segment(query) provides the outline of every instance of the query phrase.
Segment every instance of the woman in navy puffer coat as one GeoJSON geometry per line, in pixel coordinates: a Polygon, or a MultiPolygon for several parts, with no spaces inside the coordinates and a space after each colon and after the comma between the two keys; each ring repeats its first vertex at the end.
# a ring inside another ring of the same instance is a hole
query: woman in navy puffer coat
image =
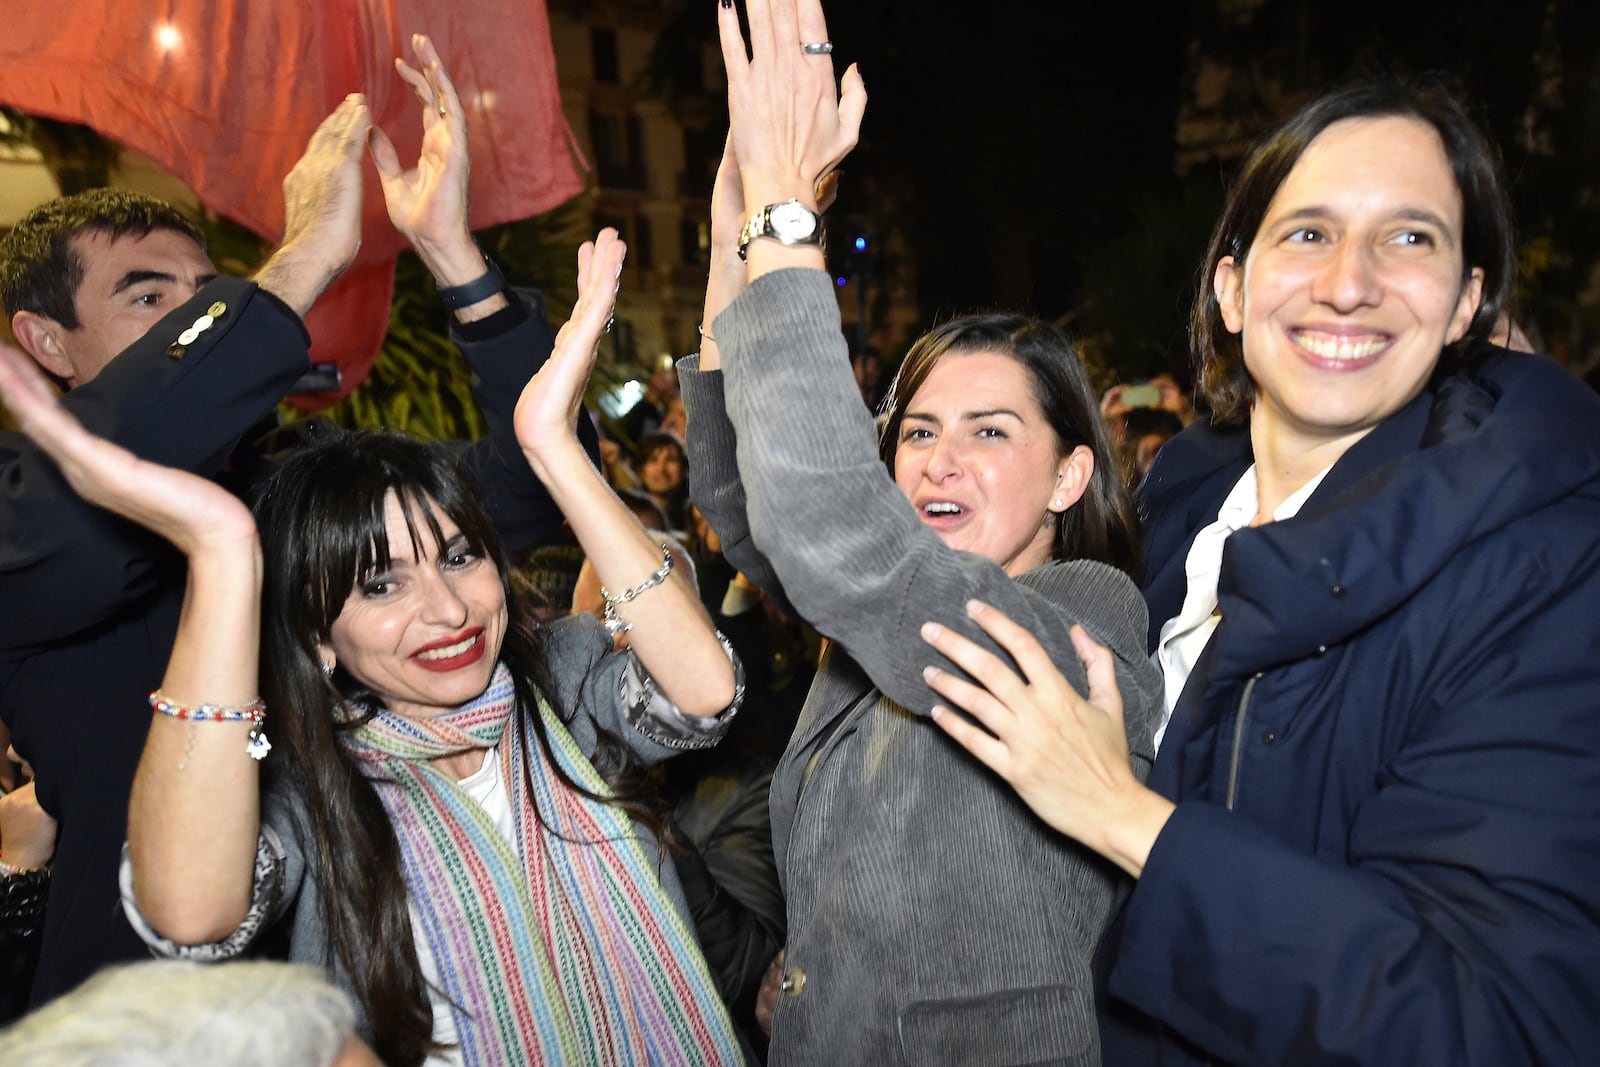
{"type": "Polygon", "coordinates": [[[978,617],[1013,653],[1025,676],[942,632],[932,642],[971,671],[982,689],[946,674],[935,687],[991,729],[993,739],[946,712],[938,719],[1008,779],[1046,821],[1116,861],[1136,880],[1104,945],[1103,1050],[1107,1064],[1583,1064],[1600,1053],[1600,541],[1600,400],[1554,363],[1485,344],[1511,283],[1509,229],[1490,155],[1455,104],[1434,91],[1366,84],[1313,103],[1248,160],[1216,232],[1194,327],[1206,390],[1222,426],[1192,428],[1165,446],[1143,488],[1152,648],[1167,677],[1171,714],[1147,790],[1113,771],[1119,701],[1094,648],[1082,644],[1092,683],[1088,702],[1039,665],[1027,638],[989,611],[978,617]]]}

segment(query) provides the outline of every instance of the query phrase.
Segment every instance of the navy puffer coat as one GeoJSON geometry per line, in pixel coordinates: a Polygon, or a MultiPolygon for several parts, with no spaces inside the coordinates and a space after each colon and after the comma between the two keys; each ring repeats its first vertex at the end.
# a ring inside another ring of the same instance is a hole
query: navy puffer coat
{"type": "MultiPolygon", "coordinates": [[[[1295,518],[1233,534],[1226,547],[1219,589],[1222,621],[1176,709],[1149,784],[1179,803],[1103,950],[1111,996],[1103,1003],[1106,1064],[1562,1065],[1600,1062],[1600,397],[1547,360],[1488,349],[1480,364],[1413,402],[1349,449],[1295,518]]],[[[1145,486],[1151,640],[1182,605],[1187,548],[1250,462],[1248,435],[1194,427],[1164,448],[1145,486]]]]}

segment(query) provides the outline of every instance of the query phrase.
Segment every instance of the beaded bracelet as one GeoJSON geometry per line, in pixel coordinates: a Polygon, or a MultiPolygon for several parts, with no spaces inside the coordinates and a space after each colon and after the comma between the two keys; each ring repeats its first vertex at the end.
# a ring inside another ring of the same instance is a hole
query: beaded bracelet
{"type": "MultiPolygon", "coordinates": [[[[266,704],[259,698],[245,705],[231,706],[208,704],[192,708],[176,704],[157,690],[150,694],[148,700],[152,709],[164,715],[193,723],[203,721],[246,721],[252,724],[248,734],[247,755],[260,762],[272,748],[263,730],[266,704]]],[[[180,770],[185,768],[193,747],[193,735],[191,731],[188,747],[184,759],[179,765],[180,770]]]]}
{"type": "Polygon", "coordinates": [[[673,568],[673,559],[669,548],[664,542],[661,546],[663,554],[663,566],[651,574],[640,584],[617,595],[612,595],[602,585],[601,594],[605,602],[604,611],[604,625],[609,635],[614,638],[629,631],[632,625],[615,612],[618,605],[632,601],[643,593],[665,581],[673,568]]]}
{"type": "Polygon", "coordinates": [[[148,699],[152,708],[161,713],[179,719],[201,721],[210,720],[263,722],[265,714],[265,704],[259,698],[250,703],[238,706],[204,705],[194,708],[190,708],[176,704],[157,690],[151,693],[148,699]]]}

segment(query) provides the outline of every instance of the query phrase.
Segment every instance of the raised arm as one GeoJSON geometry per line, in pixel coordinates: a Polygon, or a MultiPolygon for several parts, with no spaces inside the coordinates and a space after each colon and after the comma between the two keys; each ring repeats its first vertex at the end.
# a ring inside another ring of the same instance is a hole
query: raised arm
{"type": "Polygon", "coordinates": [[[781,588],[772,568],[750,536],[745,494],[735,460],[736,436],[726,410],[719,344],[710,325],[746,286],[746,268],[736,246],[745,215],[745,202],[733,138],[730,132],[717,172],[712,197],[710,270],[702,318],[699,354],[679,361],[679,382],[688,418],[687,441],[690,493],[694,502],[723,543],[724,555],[752,582],[774,596],[781,597],[781,588]]]}
{"type": "MultiPolygon", "coordinates": [[[[918,630],[929,619],[995,648],[963,608],[973,598],[993,604],[1039,635],[1054,662],[1080,689],[1088,685],[1083,666],[1068,638],[1068,626],[1077,621],[1114,649],[1116,674],[1128,698],[1135,759],[1149,766],[1149,722],[1155,706],[1143,646],[1143,609],[1130,581],[1108,566],[1080,561],[1035,570],[1015,580],[989,559],[952,549],[924,522],[892,480],[878,454],[875,427],[849,370],[833,287],[817,248],[758,238],[747,245],[749,284],[712,325],[721,347],[729,417],[738,437],[737,457],[751,536],[773,567],[796,610],[822,633],[840,642],[883,693],[915,714],[926,714],[938,699],[921,672],[929,657],[918,630]]],[[[865,97],[853,67],[835,93],[830,56],[801,49],[827,39],[816,0],[790,6],[750,0],[750,59],[731,12],[720,16],[735,138],[746,201],[751,210],[789,196],[806,202],[818,177],[853,143],[865,97]]]]}
{"type": "MultiPolygon", "coordinates": [[[[391,140],[377,126],[371,131],[371,148],[390,219],[427,267],[451,313],[451,335],[474,371],[473,396],[487,426],[485,437],[466,448],[463,458],[483,487],[502,540],[512,554],[559,533],[563,517],[542,484],[530,474],[515,437],[514,412],[518,395],[549,354],[554,337],[543,302],[537,292],[511,293],[497,267],[490,266],[468,227],[470,155],[464,105],[430,38],[417,33],[411,39],[416,66],[397,58],[394,67],[421,103],[422,147],[415,165],[404,170],[391,140]]],[[[587,416],[580,412],[574,421],[582,444],[590,456],[598,456],[598,438],[587,416]]]]}
{"type": "MultiPolygon", "coordinates": [[[[777,575],[750,537],[745,492],[735,463],[736,435],[726,413],[720,345],[710,326],[747,285],[747,267],[738,250],[739,235],[748,213],[734,139],[730,131],[719,166],[712,195],[710,268],[701,325],[699,354],[679,362],[679,380],[689,418],[688,441],[691,496],[723,542],[726,555],[750,581],[785,604],[777,575]]],[[[838,171],[834,168],[818,179],[814,188],[819,211],[825,211],[836,197],[838,171]]]]}
{"type": "Polygon", "coordinates": [[[362,150],[371,129],[371,115],[361,94],[351,94],[321,123],[308,142],[307,150],[284,179],[285,235],[279,247],[254,276],[256,283],[282,300],[296,315],[305,316],[326,287],[354,260],[360,241],[362,193],[362,150]]]}
{"type": "MultiPolygon", "coordinates": [[[[418,33],[411,38],[417,67],[396,57],[395,69],[421,102],[423,137],[420,155],[414,167],[403,170],[392,142],[380,128],[374,127],[369,140],[391,222],[412,246],[442,291],[455,290],[484,280],[489,268],[468,227],[468,192],[470,165],[465,110],[430,38],[418,33]]],[[[484,284],[481,296],[457,294],[466,303],[450,302],[457,322],[470,322],[490,316],[508,305],[503,286],[484,284]]]]}
{"type": "Polygon", "coordinates": [[[844,76],[845,103],[834,93],[831,56],[804,53],[800,39],[825,42],[827,35],[819,6],[811,2],[797,17],[792,8],[775,20],[765,0],[748,4],[753,54],[748,58],[736,10],[719,8],[719,29],[728,78],[731,128],[717,174],[712,199],[711,265],[703,316],[699,360],[686,362],[680,373],[689,419],[691,489],[694,500],[723,541],[725,555],[751,582],[781,597],[780,578],[751,534],[747,488],[735,463],[737,434],[728,414],[723,377],[723,340],[715,334],[715,322],[754,278],[782,266],[824,269],[820,247],[757,240],[740,249],[741,231],[753,210],[792,198],[819,212],[833,199],[835,167],[854,145],[865,102],[864,87],[854,66],[844,76]]]}
{"type": "MultiPolygon", "coordinates": [[[[191,709],[207,705],[244,708],[257,700],[257,659],[261,557],[252,516],[240,501],[205,478],[149,462],[86,431],[54,398],[48,385],[19,351],[0,346],[0,394],[24,431],[57,465],[69,485],[87,501],[115,513],[170,541],[188,558],[189,578],[177,635],[160,692],[169,703],[191,709]]],[[[135,783],[130,810],[130,847],[139,906],[156,929],[180,941],[205,941],[224,934],[238,924],[248,905],[259,820],[257,762],[246,754],[250,722],[190,721],[155,712],[135,783]]]]}
{"type": "MultiPolygon", "coordinates": [[[[803,48],[830,40],[819,0],[772,4],[769,0],[749,0],[746,6],[751,35],[747,47],[733,6],[718,6],[719,33],[729,86],[729,112],[747,212],[792,200],[813,211],[821,211],[821,198],[829,191],[822,181],[855,146],[866,103],[866,92],[857,67],[853,63],[835,87],[831,51],[803,48]]],[[[825,270],[821,246],[809,244],[788,245],[760,238],[746,246],[749,280],[773,271],[791,267],[825,270]]]]}
{"type": "MultiPolygon", "coordinates": [[[[515,414],[518,436],[528,463],[558,503],[605,588],[616,595],[643,585],[663,567],[663,550],[606,484],[575,436],[573,425],[602,334],[609,323],[625,250],[615,231],[607,229],[579,252],[579,299],[571,318],[558,333],[554,352],[524,392],[515,414]]],[[[615,610],[629,625],[630,646],[664,695],[686,714],[710,717],[727,708],[735,694],[734,672],[687,573],[675,568],[662,580],[615,610]]]]}
{"type": "MultiPolygon", "coordinates": [[[[207,475],[221,468],[239,437],[270,413],[308,366],[308,338],[299,317],[354,254],[358,238],[362,147],[369,118],[360,97],[350,97],[321,124],[284,184],[288,228],[284,242],[252,280],[216,278],[161,320],[88,383],[72,389],[62,403],[88,430],[153,462],[207,475]]],[[[157,539],[70,493],[55,466],[38,446],[14,434],[0,435],[0,602],[31,605],[29,611],[0,612],[0,649],[32,648],[65,640],[98,625],[152,591],[171,552],[157,539]]]]}

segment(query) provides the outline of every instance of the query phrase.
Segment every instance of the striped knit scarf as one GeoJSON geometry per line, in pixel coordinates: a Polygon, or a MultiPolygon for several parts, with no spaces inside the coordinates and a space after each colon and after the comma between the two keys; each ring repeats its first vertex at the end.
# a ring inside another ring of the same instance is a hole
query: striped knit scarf
{"type": "MultiPolygon", "coordinates": [[[[439,967],[442,989],[451,1002],[467,1067],[497,1065],[741,1065],[738,1041],[699,949],[668,896],[627,818],[615,806],[583,798],[564,785],[538,751],[524,752],[519,729],[506,730],[516,706],[511,674],[501,663],[484,695],[452,712],[422,721],[383,711],[345,737],[346,748],[364,764],[398,832],[407,888],[439,967]],[[457,782],[428,763],[434,757],[499,745],[502,777],[513,799],[518,841],[515,848],[457,782]],[[527,794],[523,764],[531,771],[533,794],[527,794]]],[[[538,709],[557,760],[573,781],[602,796],[610,792],[541,695],[538,709]]]]}

